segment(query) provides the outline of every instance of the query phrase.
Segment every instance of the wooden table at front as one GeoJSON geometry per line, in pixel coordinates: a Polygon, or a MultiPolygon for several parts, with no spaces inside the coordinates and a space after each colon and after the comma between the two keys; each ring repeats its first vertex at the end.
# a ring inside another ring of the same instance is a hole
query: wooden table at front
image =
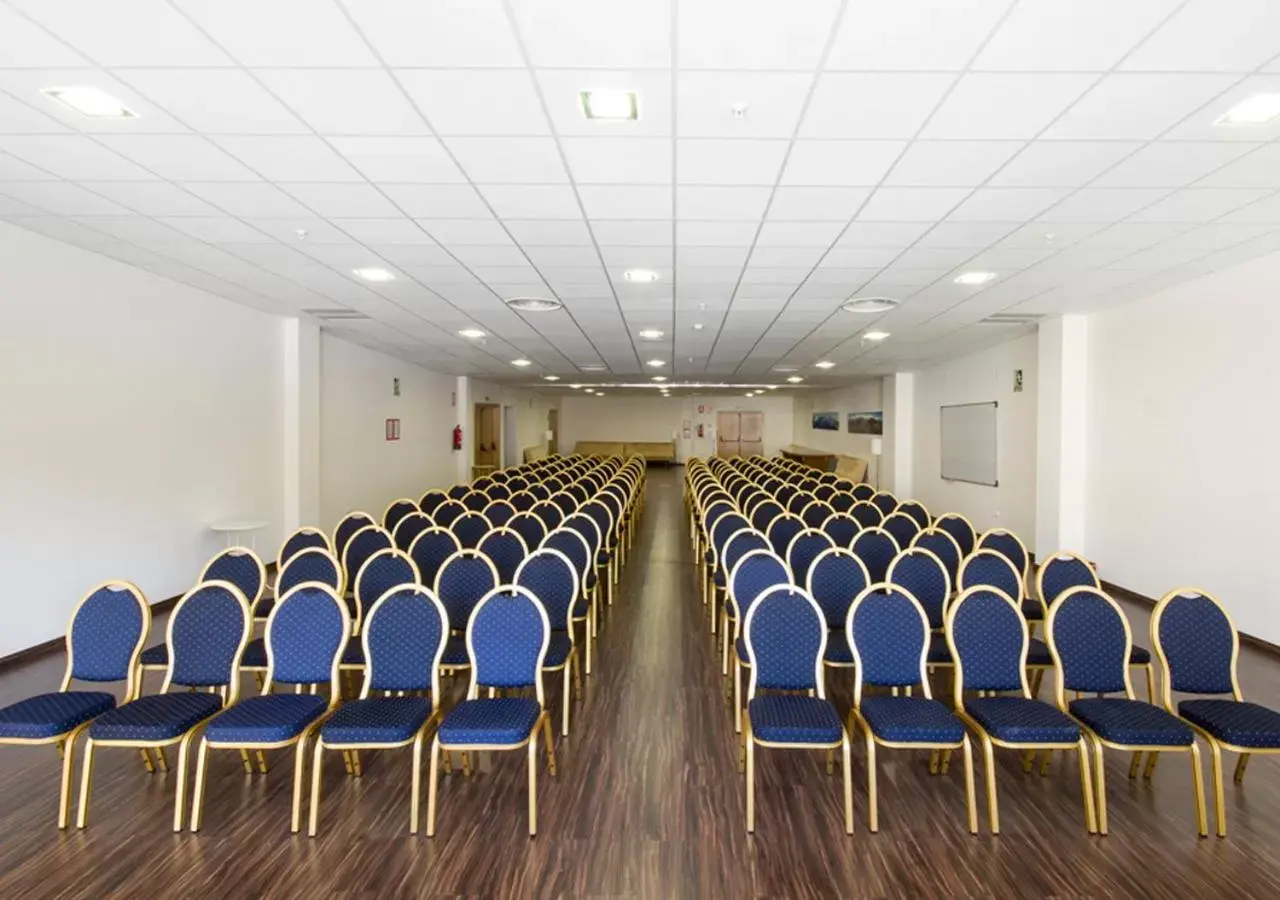
{"type": "Polygon", "coordinates": [[[792,444],[780,449],[780,455],[822,471],[831,471],[834,467],[836,454],[804,447],[792,444]]]}

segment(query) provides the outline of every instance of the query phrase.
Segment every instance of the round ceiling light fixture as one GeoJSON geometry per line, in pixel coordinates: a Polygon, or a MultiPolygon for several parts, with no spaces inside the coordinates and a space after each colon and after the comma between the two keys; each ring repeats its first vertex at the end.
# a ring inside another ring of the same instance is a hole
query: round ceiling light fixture
{"type": "Polygon", "coordinates": [[[841,309],[847,312],[863,314],[885,313],[899,306],[899,301],[886,297],[862,297],[860,298],[852,298],[841,304],[841,309]]]}
{"type": "Polygon", "coordinates": [[[521,312],[543,312],[556,311],[563,308],[563,304],[558,299],[541,297],[515,297],[505,301],[509,307],[521,312]]]}

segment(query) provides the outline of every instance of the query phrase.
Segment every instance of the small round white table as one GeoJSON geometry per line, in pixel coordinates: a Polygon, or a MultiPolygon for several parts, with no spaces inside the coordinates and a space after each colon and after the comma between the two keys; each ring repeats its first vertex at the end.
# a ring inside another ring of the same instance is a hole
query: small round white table
{"type": "Polygon", "coordinates": [[[226,520],[210,524],[209,528],[216,533],[224,534],[227,548],[233,546],[233,536],[247,533],[250,535],[249,542],[250,549],[256,550],[256,539],[253,533],[266,527],[269,523],[264,520],[226,520]]]}

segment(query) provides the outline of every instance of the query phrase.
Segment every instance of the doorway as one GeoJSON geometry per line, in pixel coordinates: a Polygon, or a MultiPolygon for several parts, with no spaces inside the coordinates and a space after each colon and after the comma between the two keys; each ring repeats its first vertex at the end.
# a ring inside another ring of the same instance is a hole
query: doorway
{"type": "Polygon", "coordinates": [[[547,427],[550,434],[547,443],[547,454],[555,454],[559,453],[559,436],[558,409],[553,408],[548,410],[547,427]]]}
{"type": "Polygon", "coordinates": [[[758,455],[763,453],[763,413],[758,411],[721,411],[717,413],[716,433],[716,456],[725,457],[758,455]]]}
{"type": "Polygon", "coordinates": [[[500,413],[501,407],[496,404],[475,404],[474,413],[474,429],[476,437],[473,458],[473,477],[493,471],[499,467],[500,440],[501,430],[500,413]]]}

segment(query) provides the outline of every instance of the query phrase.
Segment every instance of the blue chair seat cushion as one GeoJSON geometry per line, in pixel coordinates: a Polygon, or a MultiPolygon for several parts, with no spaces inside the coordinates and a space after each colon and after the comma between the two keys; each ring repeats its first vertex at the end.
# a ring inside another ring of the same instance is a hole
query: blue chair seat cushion
{"type": "Polygon", "coordinates": [[[1180,715],[1223,742],[1241,747],[1261,749],[1280,749],[1280,712],[1254,703],[1224,699],[1195,699],[1181,701],[1177,707],[1180,715]]]}
{"type": "Polygon", "coordinates": [[[441,660],[441,665],[449,667],[465,667],[470,665],[466,644],[465,635],[451,635],[446,642],[445,648],[441,660]]]}
{"type": "Polygon", "coordinates": [[[181,736],[197,724],[223,708],[219,694],[199,692],[177,692],[144,696],[108,711],[93,722],[89,729],[89,737],[96,741],[167,741],[181,736]]]}
{"type": "Polygon", "coordinates": [[[923,697],[889,696],[877,696],[863,699],[859,708],[862,716],[874,735],[882,740],[896,743],[959,744],[964,738],[964,725],[939,701],[923,697]]]}
{"type": "Polygon", "coordinates": [[[853,656],[847,638],[847,634],[843,629],[837,630],[828,630],[828,636],[826,648],[824,655],[824,662],[831,664],[844,665],[853,665],[853,656]]]}
{"type": "Polygon", "coordinates": [[[266,670],[268,666],[265,638],[255,638],[247,643],[241,658],[241,668],[266,670]]]}
{"type": "Polygon", "coordinates": [[[926,659],[927,664],[936,665],[951,664],[953,660],[950,649],[947,643],[944,632],[931,632],[926,659]]]}
{"type": "Polygon", "coordinates": [[[335,746],[404,743],[410,741],[431,715],[431,700],[421,697],[373,697],[345,702],[321,727],[321,737],[326,744],[335,746]]]}
{"type": "Polygon", "coordinates": [[[757,740],[781,744],[832,744],[841,741],[842,727],[838,714],[831,702],[820,698],[797,695],[778,694],[754,697],[748,704],[748,714],[753,734],[757,740]]]}
{"type": "Polygon", "coordinates": [[[1150,651],[1143,647],[1131,645],[1130,660],[1130,665],[1148,665],[1151,661],[1151,656],[1150,651]]]}
{"type": "Polygon", "coordinates": [[[530,737],[543,710],[536,699],[518,697],[466,699],[447,713],[437,731],[441,745],[519,745],[530,737]]]}
{"type": "Polygon", "coordinates": [[[964,702],[965,710],[992,738],[1010,744],[1040,745],[1047,744],[1074,744],[1080,740],[1079,725],[1060,710],[1042,701],[1016,696],[968,699],[964,702]]]}
{"type": "Polygon", "coordinates": [[[295,737],[325,712],[328,702],[324,696],[305,694],[272,694],[246,698],[215,717],[206,729],[205,736],[210,742],[237,745],[282,743],[295,737]]]}
{"type": "Polygon", "coordinates": [[[1030,638],[1028,642],[1028,648],[1026,664],[1029,666],[1042,666],[1049,667],[1053,666],[1053,661],[1052,656],[1046,643],[1042,640],[1035,638],[1030,638]]]}
{"type": "Polygon", "coordinates": [[[117,702],[111,693],[86,691],[70,691],[42,694],[22,700],[0,710],[0,738],[36,740],[51,738],[65,733],[113,708],[117,702]]]}
{"type": "Polygon", "coordinates": [[[1142,701],[1105,697],[1074,700],[1068,706],[1069,711],[1106,741],[1127,746],[1189,746],[1194,741],[1194,733],[1188,725],[1160,708],[1142,701]]]}
{"type": "Polygon", "coordinates": [[[168,647],[166,643],[163,643],[144,649],[139,659],[142,666],[147,667],[158,667],[167,668],[169,660],[168,647]]]}

